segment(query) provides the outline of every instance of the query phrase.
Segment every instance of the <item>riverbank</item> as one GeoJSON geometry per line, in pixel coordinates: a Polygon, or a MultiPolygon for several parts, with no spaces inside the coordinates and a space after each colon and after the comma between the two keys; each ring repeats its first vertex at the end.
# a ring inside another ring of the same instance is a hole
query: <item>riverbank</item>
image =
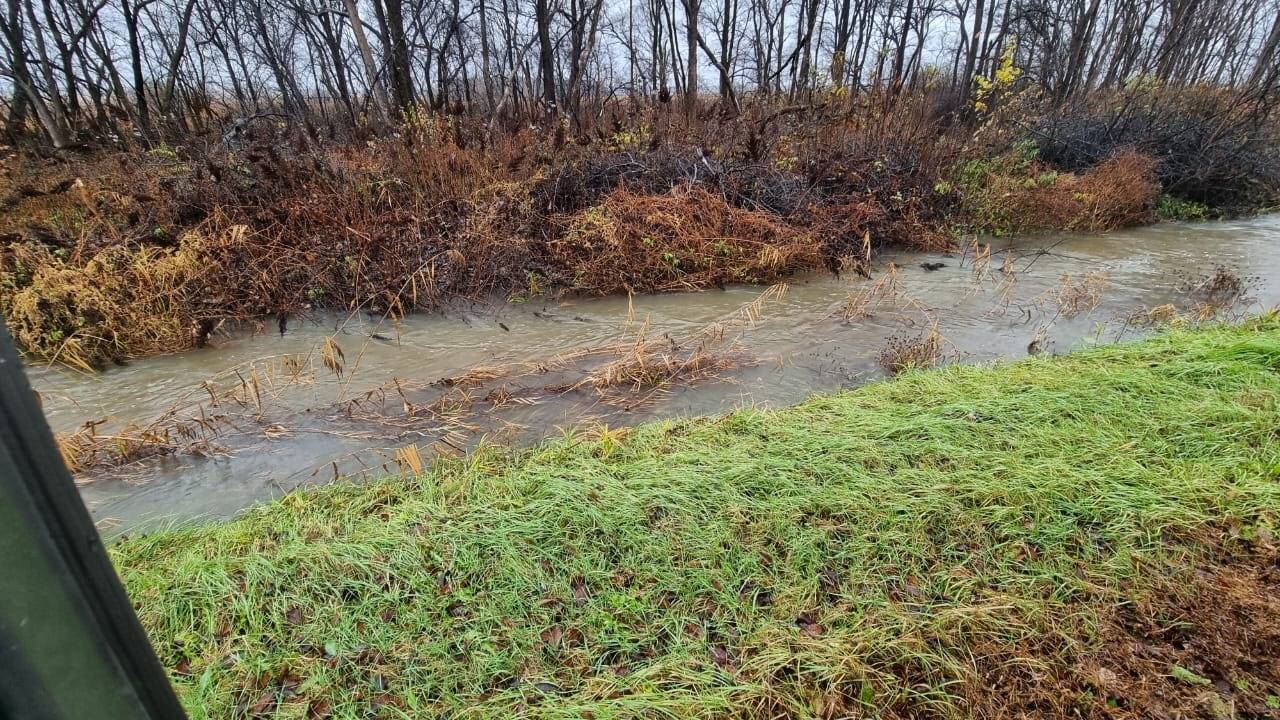
{"type": "Polygon", "coordinates": [[[835,97],[813,106],[750,105],[731,115],[673,113],[666,105],[618,108],[605,130],[567,140],[561,128],[523,127],[502,134],[478,117],[417,115],[388,135],[307,139],[265,119],[236,141],[213,137],[140,151],[89,154],[73,161],[6,156],[0,171],[0,307],[20,349],[30,357],[88,370],[138,357],[201,347],[234,326],[286,331],[291,320],[327,311],[395,318],[475,299],[533,299],[710,289],[736,283],[770,284],[805,272],[861,273],[877,249],[967,249],[983,236],[1050,230],[1095,232],[1150,223],[1161,217],[1200,219],[1259,211],[1280,199],[1274,124],[1260,123],[1249,102],[1225,114],[1219,92],[1144,88],[1099,96],[1097,105],[1062,107],[1029,88],[1007,109],[947,108],[932,91],[835,97]],[[1195,142],[1211,128],[1214,143],[1195,142]]]}
{"type": "Polygon", "coordinates": [[[194,718],[406,716],[529,717],[839,717],[866,712],[889,717],[1015,714],[1056,717],[1075,712],[1108,717],[1268,715],[1280,704],[1280,633],[1274,532],[1280,500],[1280,323],[1274,315],[1239,326],[1177,331],[1148,341],[993,367],[946,367],[812,400],[785,410],[645,425],[632,431],[588,429],[513,457],[494,449],[440,464],[419,478],[299,492],[229,522],[126,539],[112,551],[140,615],[194,718]]]}

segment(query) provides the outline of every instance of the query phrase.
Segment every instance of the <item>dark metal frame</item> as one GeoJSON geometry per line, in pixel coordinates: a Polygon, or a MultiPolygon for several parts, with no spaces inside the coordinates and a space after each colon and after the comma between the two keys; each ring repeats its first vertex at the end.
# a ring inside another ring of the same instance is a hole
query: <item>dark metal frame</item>
{"type": "Polygon", "coordinates": [[[0,321],[0,718],[65,720],[116,719],[181,720],[186,717],[110,562],[100,537],[66,467],[8,333],[0,321]]]}

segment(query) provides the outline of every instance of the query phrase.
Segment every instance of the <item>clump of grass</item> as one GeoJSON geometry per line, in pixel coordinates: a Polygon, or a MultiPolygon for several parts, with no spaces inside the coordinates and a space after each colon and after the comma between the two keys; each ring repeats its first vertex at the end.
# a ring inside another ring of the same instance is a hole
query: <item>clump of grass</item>
{"type": "Polygon", "coordinates": [[[876,310],[888,303],[892,303],[896,306],[902,293],[900,278],[895,264],[891,263],[888,268],[874,283],[866,284],[849,293],[837,313],[845,320],[862,319],[870,317],[876,310]]]}
{"type": "Polygon", "coordinates": [[[659,339],[655,341],[641,337],[634,345],[631,350],[621,357],[589,371],[585,377],[570,389],[589,387],[601,392],[617,389],[638,390],[661,387],[678,382],[693,382],[732,368],[736,364],[728,352],[712,349],[700,342],[686,348],[673,341],[659,339]]]}
{"type": "MultiPolygon", "coordinates": [[[[515,456],[493,449],[426,467],[419,478],[297,492],[226,524],[174,529],[122,541],[112,553],[137,608],[192,717],[540,717],[959,717],[1005,707],[1056,717],[1105,713],[1112,697],[1087,683],[1100,617],[1244,537],[1270,537],[1280,502],[1276,353],[1280,323],[1274,316],[1240,327],[1182,331],[1145,342],[991,368],[958,366],[918,373],[775,412],[745,410],[722,417],[644,425],[631,433],[578,433],[515,456]],[[1074,676],[1074,685],[1041,688],[1042,679],[1074,676]]],[[[1263,693],[1265,681],[1242,676],[1239,685],[1263,693]]]]}
{"type": "Polygon", "coordinates": [[[199,301],[209,269],[201,260],[201,247],[194,239],[169,248],[109,246],[80,261],[37,245],[16,246],[6,262],[0,262],[0,280],[6,286],[4,316],[18,346],[41,357],[88,371],[108,359],[122,359],[141,352],[154,352],[195,344],[201,320],[211,317],[199,301]],[[19,283],[15,274],[25,274],[19,283]]]}
{"type": "Polygon", "coordinates": [[[550,245],[553,254],[572,276],[571,288],[592,294],[709,288],[730,283],[770,283],[801,270],[821,269],[825,262],[819,239],[769,213],[735,208],[717,196],[697,187],[675,190],[663,195],[643,195],[624,190],[613,191],[598,205],[567,217],[565,235],[550,245]]]}
{"type": "Polygon", "coordinates": [[[1212,271],[1186,281],[1182,284],[1181,289],[1190,299],[1203,306],[1216,310],[1228,309],[1245,300],[1248,294],[1257,284],[1257,278],[1242,275],[1237,269],[1218,264],[1212,271]]]}
{"type": "Polygon", "coordinates": [[[1142,327],[1159,326],[1175,320],[1178,316],[1178,311],[1175,305],[1167,303],[1152,307],[1141,307],[1132,311],[1126,319],[1127,324],[1142,327]]]}
{"type": "Polygon", "coordinates": [[[1068,274],[1063,274],[1059,279],[1059,286],[1050,292],[1058,308],[1058,313],[1064,317],[1071,318],[1091,312],[1099,305],[1108,282],[1106,275],[1103,271],[1091,271],[1083,274],[1077,279],[1068,274]]]}
{"type": "Polygon", "coordinates": [[[877,356],[877,360],[881,367],[893,375],[910,368],[923,369],[936,365],[942,359],[942,339],[935,324],[927,330],[914,336],[902,335],[895,335],[888,340],[877,356]]]}
{"type": "Polygon", "coordinates": [[[973,229],[998,235],[1046,229],[1062,229],[1094,232],[1153,222],[1159,187],[1155,178],[1155,160],[1132,150],[1121,152],[1082,173],[1059,172],[1037,161],[1035,145],[1025,143],[996,158],[968,160],[952,172],[953,184],[961,199],[961,213],[973,229]]]}

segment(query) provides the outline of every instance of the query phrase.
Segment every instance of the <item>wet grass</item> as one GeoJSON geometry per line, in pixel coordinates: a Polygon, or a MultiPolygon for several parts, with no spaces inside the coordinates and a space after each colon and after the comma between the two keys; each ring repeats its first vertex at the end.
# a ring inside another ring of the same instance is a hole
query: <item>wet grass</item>
{"type": "MultiPolygon", "coordinates": [[[[115,562],[192,717],[428,717],[507,718],[965,716],[1018,699],[1007,678],[1070,670],[1097,642],[1100,612],[1146,593],[1242,538],[1270,537],[1280,508],[1280,320],[1273,316],[1233,328],[1178,330],[1153,340],[1001,366],[908,371],[893,380],[789,408],[567,436],[513,457],[493,449],[442,463],[419,478],[295,493],[231,522],[126,539],[113,550],[115,562]]],[[[1046,716],[1113,701],[1090,694],[1056,693],[1046,716]]]]}

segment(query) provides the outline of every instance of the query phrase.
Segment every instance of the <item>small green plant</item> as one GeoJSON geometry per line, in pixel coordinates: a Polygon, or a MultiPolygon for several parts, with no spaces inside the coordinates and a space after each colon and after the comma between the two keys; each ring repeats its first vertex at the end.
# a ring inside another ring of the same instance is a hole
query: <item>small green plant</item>
{"type": "Polygon", "coordinates": [[[1184,221],[1190,221],[1205,220],[1211,218],[1211,210],[1207,205],[1194,201],[1182,199],[1168,194],[1161,194],[1157,200],[1156,211],[1158,217],[1165,220],[1184,221]]]}
{"type": "Polygon", "coordinates": [[[166,144],[161,144],[147,151],[147,154],[155,158],[166,160],[174,161],[178,159],[177,150],[166,144]]]}
{"type": "Polygon", "coordinates": [[[526,271],[527,291],[529,297],[535,297],[544,293],[544,282],[542,277],[536,272],[526,271]]]}
{"type": "Polygon", "coordinates": [[[1180,665],[1173,665],[1170,669],[1170,675],[1179,681],[1191,685],[1207,685],[1211,684],[1211,680],[1196,673],[1180,665]]]}

